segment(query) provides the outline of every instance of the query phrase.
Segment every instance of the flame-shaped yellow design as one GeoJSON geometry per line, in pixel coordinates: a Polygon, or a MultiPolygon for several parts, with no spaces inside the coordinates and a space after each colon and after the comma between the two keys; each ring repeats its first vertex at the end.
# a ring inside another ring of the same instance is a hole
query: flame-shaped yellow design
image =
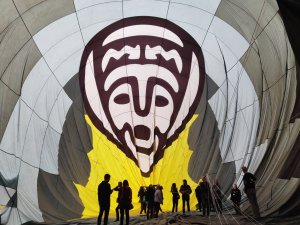
{"type": "MultiPolygon", "coordinates": [[[[121,151],[117,147],[117,146],[107,139],[105,135],[100,132],[92,123],[88,116],[86,116],[86,121],[90,126],[92,131],[93,149],[87,154],[91,164],[90,176],[86,185],[86,186],[75,184],[82,202],[84,206],[84,210],[82,214],[82,218],[93,218],[98,216],[99,210],[97,192],[98,184],[104,179],[104,174],[109,173],[111,177],[110,183],[112,188],[117,186],[118,181],[128,180],[133,192],[133,200],[134,208],[131,212],[130,215],[138,214],[140,209],[140,205],[138,197],[138,191],[141,186],[147,186],[150,184],[159,184],[163,186],[164,203],[162,207],[163,211],[170,211],[172,208],[172,195],[170,191],[172,183],[176,183],[178,190],[182,184],[182,180],[186,179],[193,191],[190,204],[192,209],[194,209],[197,202],[194,191],[197,185],[188,175],[188,165],[192,152],[189,148],[188,143],[188,135],[190,127],[199,115],[194,115],[190,121],[187,124],[184,130],[179,136],[177,140],[172,143],[172,145],[165,150],[164,157],[155,165],[150,177],[143,177],[140,172],[138,166],[121,151]]],[[[110,216],[115,215],[117,193],[113,192],[111,199],[111,205],[110,216]]],[[[181,210],[181,201],[180,199],[178,210],[181,210]]]]}

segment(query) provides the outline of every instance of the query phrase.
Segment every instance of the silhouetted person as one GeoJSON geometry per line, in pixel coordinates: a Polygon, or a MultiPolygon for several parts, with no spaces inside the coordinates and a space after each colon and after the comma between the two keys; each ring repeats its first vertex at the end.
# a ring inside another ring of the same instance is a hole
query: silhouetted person
{"type": "Polygon", "coordinates": [[[146,188],[141,186],[138,193],[139,200],[141,204],[141,208],[140,213],[141,215],[143,211],[144,211],[146,215],[146,210],[147,206],[146,201],[146,188]]]}
{"type": "Polygon", "coordinates": [[[210,186],[206,179],[205,175],[202,179],[202,182],[200,183],[201,193],[201,199],[203,212],[203,216],[209,216],[210,212],[210,186]]]}
{"type": "Polygon", "coordinates": [[[161,204],[163,204],[163,199],[162,186],[158,185],[155,191],[154,196],[154,217],[157,218],[158,216],[158,214],[161,208],[160,207],[161,204]]]}
{"type": "Polygon", "coordinates": [[[122,188],[122,182],[118,182],[118,186],[113,189],[113,190],[118,192],[117,202],[118,204],[115,210],[116,210],[116,221],[119,221],[119,216],[120,204],[120,200],[122,188]]]}
{"type": "Polygon", "coordinates": [[[147,219],[149,219],[153,218],[154,208],[154,196],[155,190],[153,186],[151,185],[150,184],[146,193],[146,199],[148,204],[147,209],[147,219]]]}
{"type": "Polygon", "coordinates": [[[244,187],[244,191],[252,207],[252,210],[255,217],[258,218],[260,217],[259,207],[257,201],[255,186],[256,177],[252,174],[248,172],[248,168],[244,166],[243,168],[242,166],[242,170],[244,173],[243,179],[244,187]]]}
{"type": "Polygon", "coordinates": [[[123,225],[124,217],[124,213],[125,211],[126,219],[126,225],[129,225],[129,214],[130,206],[132,202],[132,191],[127,180],[124,180],[120,198],[120,210],[121,214],[120,219],[120,225],[123,225]]]}
{"type": "Polygon", "coordinates": [[[173,211],[177,212],[178,210],[178,201],[180,198],[180,196],[177,188],[175,183],[173,183],[171,187],[172,199],[173,206],[172,207],[172,212],[175,212],[173,211]]]}
{"type": "Polygon", "coordinates": [[[216,212],[221,213],[222,213],[222,195],[220,186],[217,179],[216,181],[215,179],[213,186],[212,185],[212,190],[213,194],[212,192],[213,204],[214,202],[216,212]]]}
{"type": "Polygon", "coordinates": [[[198,208],[201,213],[202,203],[201,188],[200,184],[202,183],[200,181],[197,187],[196,186],[195,192],[198,203],[198,208]]]}
{"type": "Polygon", "coordinates": [[[188,185],[186,180],[184,178],[183,182],[183,186],[182,184],[180,188],[180,193],[182,193],[182,204],[183,202],[182,209],[183,213],[185,213],[185,202],[187,205],[187,209],[189,213],[190,209],[190,195],[192,192],[192,191],[189,185],[188,185]]]}
{"type": "Polygon", "coordinates": [[[105,180],[101,182],[98,187],[98,200],[100,208],[99,217],[98,215],[97,225],[100,225],[102,220],[103,212],[104,214],[104,225],[107,225],[108,223],[108,218],[110,207],[110,197],[113,190],[112,191],[109,183],[110,177],[110,175],[109,174],[105,174],[104,179],[105,180]]]}
{"type": "Polygon", "coordinates": [[[239,215],[241,214],[240,206],[241,200],[241,193],[236,184],[234,184],[232,189],[231,190],[231,196],[230,198],[233,203],[236,214],[239,215]]]}

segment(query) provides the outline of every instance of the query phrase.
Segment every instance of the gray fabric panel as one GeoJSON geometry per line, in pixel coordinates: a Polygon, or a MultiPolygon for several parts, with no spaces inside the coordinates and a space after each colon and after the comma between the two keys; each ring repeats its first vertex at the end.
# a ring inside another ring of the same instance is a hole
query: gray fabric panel
{"type": "Polygon", "coordinates": [[[56,175],[49,174],[44,172],[45,171],[40,170],[38,180],[38,193],[40,208],[43,213],[43,217],[46,223],[55,221],[59,222],[73,218],[80,218],[83,207],[79,197],[75,198],[78,194],[77,190],[71,181],[62,180],[62,178],[56,175]],[[71,207],[73,208],[65,208],[65,206],[71,207]],[[64,201],[58,201],[62,199],[64,201]]]}
{"type": "MultiPolygon", "coordinates": [[[[19,15],[12,1],[13,0],[1,0],[0,3],[0,22],[1,20],[0,27],[0,33],[2,36],[2,32],[6,32],[9,28],[8,29],[9,24],[19,17],[19,15]]],[[[2,40],[2,38],[0,38],[0,40],[2,40]]],[[[1,41],[0,42],[1,44],[1,41]]]]}
{"type": "Polygon", "coordinates": [[[263,1],[259,0],[249,1],[242,1],[236,0],[230,1],[226,1],[222,0],[215,15],[223,20],[232,26],[236,30],[249,42],[253,39],[253,35],[256,30],[261,32],[262,28],[257,25],[257,19],[259,16],[261,6],[263,5],[263,1]],[[247,23],[247,26],[243,25],[247,23]]]}
{"type": "Polygon", "coordinates": [[[20,95],[21,93],[21,88],[29,73],[37,62],[41,57],[41,55],[37,47],[34,42],[35,41],[29,40],[25,45],[17,54],[12,60],[6,69],[2,76],[2,81],[9,87],[17,94],[20,95]]]}
{"type": "Polygon", "coordinates": [[[39,190],[40,207],[45,221],[53,223],[54,221],[63,220],[78,218],[80,218],[83,207],[77,190],[74,184],[75,183],[85,186],[88,180],[90,172],[90,163],[87,154],[92,148],[91,131],[84,118],[84,113],[82,99],[79,86],[78,75],[75,75],[66,85],[64,89],[73,102],[67,114],[62,133],[59,146],[58,164],[59,172],[59,177],[41,171],[38,184],[39,190]],[[47,182],[51,182],[51,186],[56,186],[47,188],[47,182]],[[56,204],[52,204],[54,200],[56,204]]]}
{"type": "Polygon", "coordinates": [[[0,122],[1,120],[0,127],[0,140],[2,140],[2,138],[9,120],[12,111],[13,111],[15,104],[17,101],[19,97],[16,93],[15,93],[5,84],[4,84],[1,79],[0,84],[0,122]]]}
{"type": "Polygon", "coordinates": [[[0,52],[5,53],[0,55],[0,75],[2,79],[2,77],[4,72],[13,59],[24,45],[28,42],[30,38],[30,34],[28,32],[21,19],[19,18],[12,23],[8,27],[6,32],[1,32],[0,52]]]}
{"type": "Polygon", "coordinates": [[[20,14],[22,14],[26,11],[34,7],[36,7],[40,4],[46,1],[44,0],[25,0],[27,1],[21,0],[14,0],[14,2],[20,14]]]}
{"type": "Polygon", "coordinates": [[[31,8],[22,15],[22,17],[31,34],[33,35],[35,34],[44,27],[54,21],[66,15],[73,13],[75,10],[73,0],[63,0],[65,1],[57,0],[52,0],[50,1],[44,1],[31,8]]]}

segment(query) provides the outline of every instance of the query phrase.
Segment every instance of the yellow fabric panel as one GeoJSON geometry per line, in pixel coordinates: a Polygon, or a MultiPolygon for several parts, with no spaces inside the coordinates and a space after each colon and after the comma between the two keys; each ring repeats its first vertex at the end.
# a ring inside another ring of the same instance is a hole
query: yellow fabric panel
{"type": "MultiPolygon", "coordinates": [[[[138,196],[138,193],[140,186],[147,186],[150,184],[159,184],[163,186],[164,203],[162,207],[163,211],[171,211],[172,207],[172,195],[170,191],[172,183],[176,183],[178,190],[182,184],[182,180],[186,179],[193,191],[190,202],[191,210],[195,210],[197,202],[194,191],[197,185],[188,175],[188,165],[192,152],[189,148],[188,143],[188,138],[189,128],[198,116],[199,115],[194,115],[176,141],[174,141],[172,145],[165,150],[164,157],[155,165],[150,177],[143,177],[140,172],[138,166],[121,151],[117,147],[117,146],[107,139],[105,135],[100,132],[92,123],[88,116],[85,117],[87,122],[91,127],[94,148],[88,154],[91,165],[91,170],[87,185],[85,186],[75,184],[82,202],[84,206],[84,210],[82,214],[82,218],[93,218],[98,216],[99,210],[97,191],[98,184],[103,180],[105,174],[108,173],[112,176],[110,182],[112,188],[116,187],[119,181],[127,179],[133,192],[133,200],[134,208],[130,213],[132,216],[138,214],[140,210],[140,205],[138,196]]],[[[117,192],[113,192],[111,198],[111,202],[110,217],[115,215],[117,192]]],[[[178,211],[182,206],[180,198],[178,211]]]]}

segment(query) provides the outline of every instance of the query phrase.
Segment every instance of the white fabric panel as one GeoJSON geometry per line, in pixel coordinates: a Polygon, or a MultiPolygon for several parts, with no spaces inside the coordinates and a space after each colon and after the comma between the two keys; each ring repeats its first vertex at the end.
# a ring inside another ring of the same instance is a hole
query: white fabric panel
{"type": "Polygon", "coordinates": [[[58,66],[54,72],[53,70],[53,72],[56,77],[58,81],[62,87],[66,85],[66,84],[74,75],[78,73],[80,64],[81,57],[83,52],[83,48],[81,49],[80,49],[73,54],[71,55],[58,66]]]}
{"type": "Polygon", "coordinates": [[[264,143],[259,146],[257,146],[255,147],[253,153],[252,151],[252,156],[251,163],[249,167],[249,170],[255,172],[258,168],[262,161],[267,149],[269,142],[268,138],[264,143]]]}
{"type": "Polygon", "coordinates": [[[72,103],[71,99],[68,96],[65,92],[66,91],[62,90],[57,97],[57,99],[50,114],[49,119],[49,125],[57,132],[61,134],[62,133],[62,129],[65,121],[66,115],[72,103]]]}
{"type": "Polygon", "coordinates": [[[184,22],[192,24],[197,24],[197,26],[205,30],[207,30],[213,18],[213,15],[209,13],[197,8],[193,8],[185,5],[173,4],[171,3],[169,7],[168,15],[167,19],[184,22]]]}
{"type": "MultiPolygon", "coordinates": [[[[0,205],[6,205],[15,192],[15,190],[10,188],[6,187],[0,185],[0,197],[1,195],[0,201],[0,205]]],[[[1,159],[3,159],[2,157],[1,159]]],[[[0,214],[1,216],[1,212],[0,214]]]]}
{"type": "Polygon", "coordinates": [[[51,74],[51,72],[49,68],[43,58],[41,58],[38,62],[33,68],[26,79],[22,87],[21,98],[24,102],[25,101],[28,106],[33,109],[35,105],[37,99],[44,85],[51,74]]]}
{"type": "Polygon", "coordinates": [[[18,210],[19,209],[13,208],[8,208],[10,209],[10,213],[8,223],[5,225],[12,225],[23,224],[29,221],[30,221],[32,220],[22,214],[23,213],[18,210]],[[21,218],[21,222],[20,220],[21,218]]]}
{"type": "Polygon", "coordinates": [[[221,40],[224,45],[228,47],[234,56],[238,59],[240,59],[243,54],[245,53],[249,46],[249,44],[245,38],[232,27],[228,24],[222,20],[217,17],[214,17],[214,18],[209,29],[209,32],[213,33],[220,40],[221,40]]]}
{"type": "Polygon", "coordinates": [[[224,63],[219,61],[218,60],[215,56],[210,54],[209,52],[205,50],[203,53],[205,61],[205,69],[206,73],[215,83],[219,87],[223,85],[226,79],[226,74],[224,66],[224,63]]]}
{"type": "Polygon", "coordinates": [[[234,159],[239,159],[244,158],[244,157],[247,152],[252,146],[250,142],[250,134],[248,127],[246,126],[245,119],[242,113],[243,112],[237,112],[235,119],[234,123],[233,121],[232,123],[234,127],[231,139],[231,146],[232,152],[234,156],[234,159]]]}
{"type": "MultiPolygon", "coordinates": [[[[0,145],[0,149],[8,153],[13,154],[18,157],[21,157],[25,138],[28,125],[31,117],[32,111],[23,101],[19,100],[18,100],[12,113],[6,129],[0,145]],[[13,140],[18,140],[16,141],[11,141],[13,140]]],[[[11,165],[15,166],[15,160],[17,159],[12,160],[14,161],[8,163],[14,163],[11,165]]],[[[13,177],[14,177],[18,174],[14,174],[13,177]]]]}
{"type": "MultiPolygon", "coordinates": [[[[231,142],[231,140],[230,138],[233,130],[232,126],[231,121],[227,121],[224,125],[223,130],[220,137],[219,142],[220,151],[222,159],[225,159],[227,154],[230,153],[232,155],[231,152],[230,146],[231,142]]],[[[230,157],[234,158],[233,157],[233,156],[230,157]]]]}
{"type": "Polygon", "coordinates": [[[37,190],[37,181],[39,169],[32,167],[25,163],[22,163],[20,171],[18,186],[17,193],[18,197],[17,201],[18,209],[27,217],[24,219],[29,218],[31,220],[39,222],[43,222],[42,214],[39,208],[37,190]]]}
{"type": "Polygon", "coordinates": [[[124,1],[123,5],[124,9],[124,17],[143,16],[151,16],[163,18],[166,18],[168,9],[169,3],[168,1],[146,0],[131,0],[129,1],[124,1]]]}
{"type": "Polygon", "coordinates": [[[210,103],[211,108],[215,115],[218,125],[219,130],[221,130],[225,121],[226,117],[227,103],[226,96],[223,95],[227,93],[227,89],[225,85],[222,85],[218,90],[208,101],[209,105],[210,103]]]}
{"type": "Polygon", "coordinates": [[[174,21],[170,20],[174,23],[178,25],[190,34],[196,41],[199,45],[200,46],[201,46],[205,37],[206,32],[207,31],[197,26],[186,23],[173,20],[174,21]]]}
{"type": "Polygon", "coordinates": [[[116,21],[117,21],[117,19],[114,19],[103,22],[100,22],[89,26],[81,30],[85,45],[86,44],[90,41],[91,37],[92,38],[100,31],[107,26],[116,21]]]}
{"type": "MultiPolygon", "coordinates": [[[[9,207],[4,207],[6,208],[0,209],[1,221],[2,224],[8,224],[8,218],[9,220],[12,213],[13,208],[9,207]]],[[[13,218],[14,222],[17,222],[14,224],[18,224],[18,221],[20,224],[20,221],[19,220],[15,220],[15,218],[13,218]]],[[[16,210],[15,207],[14,210],[16,210]]]]}
{"type": "Polygon", "coordinates": [[[94,5],[91,7],[85,8],[77,12],[78,19],[80,26],[81,30],[89,26],[93,25],[97,23],[102,22],[109,20],[114,20],[123,18],[122,17],[122,2],[110,2],[102,4],[94,5]]]}
{"type": "Polygon", "coordinates": [[[42,54],[43,55],[52,48],[55,44],[60,42],[64,40],[67,37],[71,35],[79,30],[78,22],[75,13],[74,13],[67,16],[61,18],[52,23],[45,27],[33,36],[33,38],[42,54]]]}
{"type": "Polygon", "coordinates": [[[53,75],[49,77],[49,78],[41,91],[41,92],[36,103],[36,105],[34,109],[35,113],[44,120],[48,120],[54,104],[60,91],[62,90],[62,88],[54,76],[53,75]]]}
{"type": "Polygon", "coordinates": [[[221,1],[222,0],[171,0],[171,3],[177,3],[184,4],[196,7],[206,11],[212,14],[215,14],[216,11],[221,1]]]}
{"type": "Polygon", "coordinates": [[[47,126],[47,122],[46,122],[41,119],[34,113],[33,113],[30,121],[25,139],[24,147],[22,157],[23,161],[27,162],[27,163],[36,167],[39,167],[41,151],[44,139],[47,126]]]}
{"type": "Polygon", "coordinates": [[[61,135],[51,128],[52,127],[47,127],[46,134],[44,141],[44,143],[42,149],[40,167],[43,170],[49,173],[58,175],[58,155],[59,143],[61,135]]]}
{"type": "Polygon", "coordinates": [[[249,106],[253,104],[254,101],[258,101],[258,97],[256,93],[253,85],[247,73],[244,69],[242,69],[241,74],[239,81],[238,95],[239,105],[241,109],[242,109],[249,106]],[[249,85],[250,84],[252,85],[249,85]]]}
{"type": "MultiPolygon", "coordinates": [[[[107,0],[74,0],[75,7],[77,11],[81,10],[81,9],[97,5],[105,3],[109,3],[108,2],[107,0]]],[[[114,2],[118,2],[116,1],[122,2],[122,0],[114,0],[114,2]]]]}
{"type": "MultiPolygon", "coordinates": [[[[83,49],[84,46],[81,34],[79,31],[75,33],[69,36],[68,36],[64,39],[51,48],[47,53],[45,53],[44,57],[47,63],[51,69],[52,71],[56,70],[58,66],[59,66],[66,60],[71,56],[81,49],[83,49]]],[[[55,33],[51,34],[55,36],[55,33]]]]}

